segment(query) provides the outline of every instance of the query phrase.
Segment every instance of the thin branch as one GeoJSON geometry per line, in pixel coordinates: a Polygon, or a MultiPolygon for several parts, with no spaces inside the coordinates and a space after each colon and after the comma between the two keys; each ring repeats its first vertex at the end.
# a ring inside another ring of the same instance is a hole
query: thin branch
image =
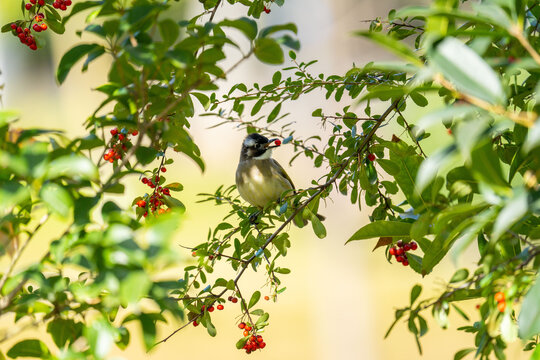
{"type": "MultiPolygon", "coordinates": [[[[368,134],[364,138],[357,151],[341,164],[339,169],[335,173],[326,183],[319,186],[317,191],[306,200],[300,204],[286,220],[272,233],[261,247],[252,256],[245,260],[241,269],[233,281],[238,291],[238,282],[247,269],[250,263],[258,257],[258,254],[263,252],[265,248],[269,246],[273,241],[293,220],[304,208],[319,196],[335,182],[345,170],[351,161],[356,158],[358,154],[365,150],[377,130],[386,119],[398,106],[402,98],[399,98],[393,102],[379,118],[368,134]]],[[[189,323],[177,329],[163,339],[157,342],[154,346],[165,342],[182,329],[186,327],[189,323]]],[[[219,298],[228,291],[228,289],[225,289],[216,296],[219,298]]],[[[214,300],[209,306],[216,302],[214,300]]],[[[244,298],[240,295],[242,299],[244,298]]]]}
{"type": "Polygon", "coordinates": [[[535,61],[536,63],[540,65],[540,54],[537,52],[535,50],[532,46],[528,40],[523,34],[519,26],[515,25],[510,28],[510,34],[514,36],[521,44],[527,51],[535,61]]]}
{"type": "Polygon", "coordinates": [[[209,22],[213,22],[212,21],[216,13],[217,9],[221,2],[221,0],[218,0],[215,6],[212,11],[211,15],[209,19],[209,22]]]}
{"type": "MultiPolygon", "coordinates": [[[[15,266],[23,252],[31,241],[36,233],[41,227],[49,218],[49,214],[45,214],[42,218],[31,234],[29,234],[28,238],[24,244],[20,247],[16,251],[7,270],[5,271],[0,280],[0,292],[2,291],[8,278],[13,270],[15,266]]],[[[4,299],[3,297],[2,303],[4,299]]],[[[1,304],[0,308],[2,308],[1,304]]]]}
{"type": "Polygon", "coordinates": [[[460,92],[447,80],[440,74],[438,74],[434,77],[434,81],[438,83],[445,88],[453,92],[454,96],[489,112],[504,116],[519,124],[529,128],[533,126],[534,122],[539,115],[534,112],[530,112],[526,111],[517,113],[512,111],[509,111],[501,105],[493,105],[483,100],[473,96],[460,92]]]}

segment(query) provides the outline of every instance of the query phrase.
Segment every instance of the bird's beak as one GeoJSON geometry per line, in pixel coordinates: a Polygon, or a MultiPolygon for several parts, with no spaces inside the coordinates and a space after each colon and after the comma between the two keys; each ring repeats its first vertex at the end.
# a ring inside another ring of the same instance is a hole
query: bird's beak
{"type": "Polygon", "coordinates": [[[273,144],[278,140],[280,140],[276,138],[274,139],[270,139],[267,144],[263,145],[267,148],[274,148],[280,146],[276,144],[274,146],[273,144]]]}

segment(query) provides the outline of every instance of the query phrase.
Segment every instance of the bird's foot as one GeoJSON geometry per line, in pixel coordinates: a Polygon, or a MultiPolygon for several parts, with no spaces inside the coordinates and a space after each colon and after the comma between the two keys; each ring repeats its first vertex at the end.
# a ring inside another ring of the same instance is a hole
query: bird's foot
{"type": "Polygon", "coordinates": [[[258,218],[261,212],[259,211],[257,211],[255,212],[249,216],[249,218],[250,224],[255,225],[259,224],[258,223],[258,218]]]}

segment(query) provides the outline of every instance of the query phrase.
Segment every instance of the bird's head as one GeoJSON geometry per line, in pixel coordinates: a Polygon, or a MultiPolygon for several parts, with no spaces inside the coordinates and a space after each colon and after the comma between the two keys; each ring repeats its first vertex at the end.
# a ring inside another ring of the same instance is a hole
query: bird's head
{"type": "Polygon", "coordinates": [[[243,140],[241,152],[241,160],[256,159],[267,159],[271,157],[272,149],[280,145],[280,141],[277,139],[269,139],[257,133],[252,133],[243,140]]]}

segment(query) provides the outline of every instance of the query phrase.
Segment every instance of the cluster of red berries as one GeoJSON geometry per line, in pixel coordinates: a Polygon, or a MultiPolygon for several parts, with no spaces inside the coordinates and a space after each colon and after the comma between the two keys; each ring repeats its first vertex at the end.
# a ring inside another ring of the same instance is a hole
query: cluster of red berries
{"type": "Polygon", "coordinates": [[[129,131],[125,128],[119,131],[118,128],[113,128],[110,132],[113,137],[111,138],[110,148],[108,152],[104,154],[104,160],[112,163],[117,160],[121,159],[123,155],[124,155],[128,148],[128,144],[131,145],[131,142],[128,136],[130,134],[134,136],[138,136],[138,130],[133,130],[129,131]]]}
{"type": "Polygon", "coordinates": [[[266,345],[262,336],[260,335],[250,335],[250,331],[251,331],[253,327],[243,322],[241,322],[238,326],[243,332],[244,337],[249,337],[243,347],[247,354],[249,354],[254,351],[258,349],[263,349],[266,345]]]}
{"type": "Polygon", "coordinates": [[[28,10],[29,10],[37,3],[40,7],[45,5],[45,0],[29,0],[30,2],[25,4],[25,9],[28,10]]]}
{"type": "Polygon", "coordinates": [[[506,303],[505,294],[502,292],[498,292],[494,295],[494,299],[497,303],[497,308],[500,312],[504,312],[506,307],[506,303]]]}
{"type": "Polygon", "coordinates": [[[270,9],[265,6],[263,10],[263,11],[268,14],[272,11],[270,9]]]}
{"type": "Polygon", "coordinates": [[[394,246],[389,249],[389,253],[391,256],[395,256],[397,262],[401,262],[404,266],[408,266],[409,264],[408,257],[407,259],[406,252],[407,252],[411,250],[416,250],[418,246],[416,242],[414,241],[409,242],[411,243],[405,243],[401,240],[400,239],[397,243],[397,247],[394,246]]]}
{"type": "MultiPolygon", "coordinates": [[[[153,189],[155,189],[152,194],[148,199],[149,208],[153,213],[157,210],[159,215],[169,210],[162,209],[161,207],[164,203],[163,199],[164,195],[169,196],[170,194],[170,189],[159,185],[160,178],[159,174],[150,179],[145,177],[141,179],[141,182],[146,185],[153,189]]],[[[147,205],[147,201],[143,200],[139,200],[136,205],[144,209],[147,205]]],[[[160,172],[166,172],[166,168],[162,167],[160,172]]],[[[148,214],[147,210],[143,215],[145,218],[148,214]]]]}
{"type": "Polygon", "coordinates": [[[68,6],[69,6],[73,3],[72,2],[71,0],[56,0],[53,2],[53,6],[55,9],[66,10],[68,6]]]}
{"type": "Polygon", "coordinates": [[[238,298],[231,296],[230,297],[229,295],[228,300],[233,303],[237,303],[238,302],[238,298]]]}
{"type": "Polygon", "coordinates": [[[26,45],[32,50],[37,50],[37,47],[34,36],[30,34],[30,29],[28,28],[23,28],[14,23],[13,22],[10,26],[16,33],[20,40],[20,42],[26,45]]]}

